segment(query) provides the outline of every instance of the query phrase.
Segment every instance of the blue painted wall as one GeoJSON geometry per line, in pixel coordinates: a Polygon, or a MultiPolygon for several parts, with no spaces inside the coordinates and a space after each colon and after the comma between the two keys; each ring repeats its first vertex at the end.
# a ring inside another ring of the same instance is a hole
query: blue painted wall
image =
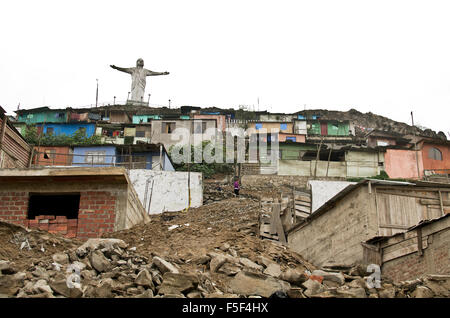
{"type": "MultiPolygon", "coordinates": [[[[68,136],[70,136],[74,134],[78,129],[82,127],[86,129],[86,135],[87,137],[91,137],[94,135],[95,131],[95,124],[93,123],[88,124],[78,123],[73,123],[71,124],[45,124],[44,127],[44,134],[46,134],[48,129],[49,128],[53,128],[53,135],[56,135],[55,136],[64,134],[68,136]]],[[[43,125],[39,124],[36,126],[39,127],[43,125]]]]}
{"type": "Polygon", "coordinates": [[[115,163],[116,158],[110,156],[115,156],[117,155],[115,146],[92,146],[88,147],[76,146],[73,150],[73,161],[72,166],[96,167],[108,167],[113,166],[113,163],[115,163]],[[106,156],[104,159],[104,164],[90,164],[91,161],[88,160],[89,163],[86,163],[86,154],[89,152],[96,152],[99,151],[105,151],[106,156]]]}

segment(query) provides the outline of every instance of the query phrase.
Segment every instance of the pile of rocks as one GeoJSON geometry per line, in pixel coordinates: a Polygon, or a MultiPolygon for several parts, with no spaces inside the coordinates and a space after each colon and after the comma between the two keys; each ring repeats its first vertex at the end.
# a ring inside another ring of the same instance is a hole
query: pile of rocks
{"type": "Polygon", "coordinates": [[[0,279],[0,294],[4,296],[40,298],[67,297],[99,297],[103,298],[114,297],[163,297],[184,297],[183,293],[188,293],[196,290],[199,285],[199,278],[194,275],[180,273],[177,267],[156,256],[151,261],[146,257],[135,253],[136,248],[129,248],[124,241],[116,239],[90,239],[84,244],[74,250],[54,254],[51,260],[41,261],[37,264],[33,264],[27,271],[15,273],[14,263],[6,261],[0,261],[1,274],[0,279]]]}
{"type": "Polygon", "coordinates": [[[381,280],[378,286],[362,266],[346,267],[348,266],[331,266],[305,273],[304,272],[303,281],[292,282],[294,286],[286,292],[285,297],[298,298],[417,298],[450,297],[450,275],[426,275],[420,278],[413,280],[396,283],[386,280],[381,280]]]}
{"type": "Polygon", "coordinates": [[[135,247],[130,247],[121,239],[90,239],[78,248],[57,253],[48,258],[32,264],[27,270],[16,272],[14,262],[0,261],[0,297],[28,297],[33,298],[76,297],[125,297],[148,298],[158,297],[171,298],[210,298],[214,297],[227,298],[249,297],[310,298],[318,297],[323,298],[339,297],[350,298],[437,297],[450,297],[450,276],[440,275],[429,275],[420,279],[394,284],[390,282],[382,281],[380,288],[369,288],[366,281],[369,274],[361,267],[332,266],[315,269],[293,254],[289,258],[281,252],[249,258],[237,251],[227,243],[211,252],[192,259],[174,261],[170,262],[156,255],[143,256],[137,253],[135,247]]]}

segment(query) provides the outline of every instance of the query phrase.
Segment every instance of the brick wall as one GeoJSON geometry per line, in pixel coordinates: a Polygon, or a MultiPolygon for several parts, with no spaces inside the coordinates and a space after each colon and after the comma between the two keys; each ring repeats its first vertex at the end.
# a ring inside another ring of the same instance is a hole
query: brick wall
{"type": "Polygon", "coordinates": [[[88,191],[86,192],[81,192],[80,197],[80,205],[78,219],[78,228],[77,237],[82,238],[86,238],[99,237],[103,232],[113,232],[116,218],[115,212],[116,208],[116,196],[110,192],[104,191],[88,191]]]}
{"type": "Polygon", "coordinates": [[[0,192],[0,219],[8,222],[13,223],[24,226],[27,226],[28,199],[28,193],[24,192],[0,192]]]}
{"type": "Polygon", "coordinates": [[[421,256],[416,252],[402,256],[384,263],[381,268],[382,278],[388,278],[396,282],[414,279],[425,274],[450,274],[450,246],[448,242],[450,241],[450,228],[446,228],[446,229],[433,234],[428,237],[428,246],[423,251],[423,255],[421,256]]]}
{"type": "Polygon", "coordinates": [[[75,238],[77,235],[77,231],[78,219],[67,219],[66,216],[42,215],[35,218],[26,221],[28,228],[33,229],[37,229],[47,231],[53,234],[59,234],[64,236],[68,238],[75,238]]]}
{"type": "Polygon", "coordinates": [[[84,191],[80,193],[80,204],[79,208],[78,219],[68,219],[65,217],[51,215],[43,216],[38,216],[33,220],[27,220],[29,196],[27,192],[0,192],[0,220],[20,225],[34,229],[39,229],[60,234],[67,237],[75,237],[83,239],[87,238],[98,237],[105,232],[111,232],[115,230],[116,212],[116,195],[109,191],[84,191]]]}

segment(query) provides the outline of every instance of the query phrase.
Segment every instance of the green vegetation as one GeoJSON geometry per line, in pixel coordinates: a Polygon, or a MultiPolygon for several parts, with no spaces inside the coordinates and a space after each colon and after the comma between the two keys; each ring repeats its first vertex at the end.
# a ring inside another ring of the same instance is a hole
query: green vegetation
{"type": "MultiPolygon", "coordinates": [[[[202,163],[194,163],[194,153],[204,153],[206,147],[212,147],[211,155],[214,156],[215,155],[216,147],[212,145],[210,141],[204,141],[201,145],[195,146],[191,145],[191,149],[190,153],[191,157],[190,172],[199,172],[203,173],[203,177],[207,179],[212,177],[215,174],[221,173],[226,174],[232,173],[234,171],[233,164],[229,163],[207,163],[202,156],[202,163]]],[[[169,154],[174,162],[171,154],[176,153],[180,154],[180,156],[184,154],[184,148],[182,147],[171,146],[169,149],[169,154]]],[[[188,164],[184,163],[178,164],[174,163],[174,167],[176,171],[188,171],[188,164]]],[[[223,157],[225,161],[225,150],[218,146],[219,151],[223,151],[223,157]]]]}
{"type": "Polygon", "coordinates": [[[69,136],[64,134],[58,135],[46,134],[42,134],[39,136],[37,129],[35,125],[28,125],[26,129],[24,137],[27,142],[32,145],[39,145],[46,146],[44,145],[58,146],[81,145],[88,145],[101,144],[101,137],[94,135],[91,137],[86,137],[86,132],[82,130],[78,130],[73,134],[69,136]]]}

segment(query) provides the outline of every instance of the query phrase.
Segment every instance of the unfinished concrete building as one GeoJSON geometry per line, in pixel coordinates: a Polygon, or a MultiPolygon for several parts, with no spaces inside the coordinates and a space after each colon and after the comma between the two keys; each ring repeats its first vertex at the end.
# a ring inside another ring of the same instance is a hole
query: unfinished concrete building
{"type": "Polygon", "coordinates": [[[41,169],[14,169],[0,170],[0,219],[8,222],[61,234],[67,237],[87,238],[98,237],[104,233],[127,229],[140,222],[148,220],[148,216],[143,207],[130,181],[124,168],[108,167],[106,168],[63,168],[41,169]]]}

